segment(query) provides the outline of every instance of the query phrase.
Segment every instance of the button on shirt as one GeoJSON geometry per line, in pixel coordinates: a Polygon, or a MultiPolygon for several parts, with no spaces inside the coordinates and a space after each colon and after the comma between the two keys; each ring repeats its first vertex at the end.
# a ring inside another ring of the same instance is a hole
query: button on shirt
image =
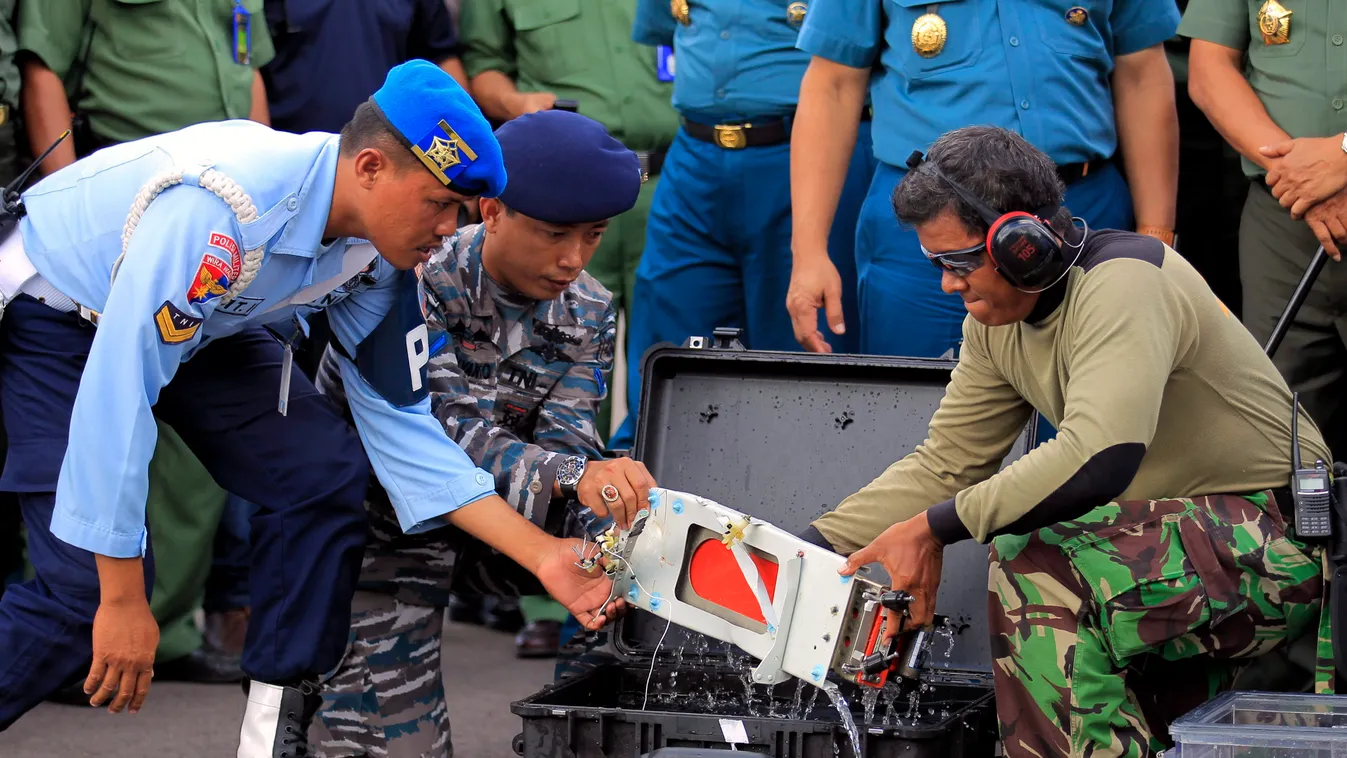
{"type": "Polygon", "coordinates": [[[673,85],[658,80],[655,51],[632,41],[633,10],[630,4],[605,0],[473,0],[463,5],[460,31],[464,47],[463,62],[470,77],[488,71],[498,71],[515,80],[517,88],[523,92],[551,91],[559,98],[577,100],[580,113],[602,123],[612,136],[633,150],[655,150],[669,146],[678,128],[677,116],[670,106],[673,85]]]}
{"type": "Polygon", "coordinates": [[[438,64],[458,54],[458,45],[449,12],[442,0],[265,0],[266,19],[277,51],[274,60],[263,69],[268,91],[272,124],[277,129],[300,133],[308,131],[338,132],[351,118],[356,108],[380,87],[390,69],[409,60],[421,58],[438,64]]]}
{"type": "MultiPolygon", "coordinates": [[[[1267,44],[1258,28],[1258,14],[1265,0],[1234,2],[1227,0],[1190,0],[1178,32],[1184,36],[1247,52],[1246,78],[1273,121],[1293,138],[1329,136],[1347,131],[1347,47],[1342,44],[1347,31],[1347,5],[1340,3],[1300,3],[1287,0],[1283,5],[1292,11],[1287,43],[1267,44]]],[[[1246,175],[1259,178],[1266,172],[1245,157],[1242,162],[1246,175]]]]}
{"type": "Polygon", "coordinates": [[[1174,34],[1180,17],[1173,0],[1051,0],[956,0],[934,4],[917,0],[812,0],[799,40],[800,49],[850,67],[871,68],[878,59],[884,71],[870,83],[874,114],[873,139],[877,158],[893,166],[903,166],[912,150],[923,150],[949,130],[972,124],[990,124],[1016,131],[1059,164],[1111,157],[1117,146],[1111,79],[1115,58],[1159,44],[1174,34]],[[947,29],[943,49],[928,58],[918,53],[912,41],[913,25],[926,13],[938,14],[947,29]]]}
{"type": "MultiPolygon", "coordinates": [[[[325,309],[335,336],[350,353],[383,321],[394,301],[400,276],[363,241],[343,238],[321,245],[330,207],[339,149],[338,137],[329,134],[289,135],[244,120],[207,124],[105,149],[43,180],[23,196],[27,212],[20,225],[25,251],[36,269],[59,291],[101,315],[73,410],[71,435],[59,477],[52,531],[64,541],[99,554],[125,558],[143,553],[148,464],[156,442],[151,406],[181,364],[203,345],[247,328],[271,323],[289,334],[306,313],[325,309]],[[255,280],[233,300],[198,288],[202,275],[240,266],[230,258],[257,249],[265,251],[255,280]],[[112,288],[109,277],[122,251],[123,228],[137,194],[153,176],[183,168],[182,186],[171,186],[149,204],[129,240],[112,288]],[[247,223],[214,193],[197,185],[204,165],[238,183],[255,207],[257,218],[247,223]],[[163,337],[170,321],[173,339],[163,337]]],[[[417,531],[441,525],[437,518],[494,491],[490,476],[476,468],[431,415],[429,397],[410,406],[394,406],[376,392],[345,357],[340,365],[358,430],[376,473],[392,499],[404,531],[417,531]]]]}
{"type": "Polygon", "coordinates": [[[256,69],[271,60],[274,51],[263,17],[263,0],[243,0],[243,6],[251,15],[251,58],[247,66],[233,60],[233,0],[21,0],[18,19],[19,48],[35,55],[58,76],[65,77],[80,58],[87,56],[83,98],[70,106],[88,114],[93,131],[104,140],[127,141],[201,122],[248,117],[256,69]],[[86,49],[91,23],[93,36],[86,49]]]}
{"type": "MultiPolygon", "coordinates": [[[[669,0],[638,0],[632,39],[646,45],[673,45],[676,62],[672,105],[688,119],[706,123],[791,115],[797,105],[801,79],[810,57],[795,47],[800,29],[789,22],[788,0],[689,0],[689,24],[683,25],[672,18],[669,0]]],[[[857,0],[838,0],[847,4],[857,0]]]]}

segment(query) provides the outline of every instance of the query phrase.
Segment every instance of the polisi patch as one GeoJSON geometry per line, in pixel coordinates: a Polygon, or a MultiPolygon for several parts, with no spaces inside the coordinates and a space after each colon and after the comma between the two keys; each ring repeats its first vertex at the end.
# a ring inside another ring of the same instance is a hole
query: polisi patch
{"type": "Polygon", "coordinates": [[[164,344],[175,345],[191,340],[196,334],[203,319],[194,317],[180,310],[170,301],[165,301],[156,312],[154,317],[156,326],[161,340],[164,344]]]}
{"type": "Polygon", "coordinates": [[[230,236],[213,231],[208,238],[208,249],[190,283],[187,294],[189,303],[201,304],[225,295],[233,282],[237,280],[241,272],[242,262],[237,242],[230,236]]]}

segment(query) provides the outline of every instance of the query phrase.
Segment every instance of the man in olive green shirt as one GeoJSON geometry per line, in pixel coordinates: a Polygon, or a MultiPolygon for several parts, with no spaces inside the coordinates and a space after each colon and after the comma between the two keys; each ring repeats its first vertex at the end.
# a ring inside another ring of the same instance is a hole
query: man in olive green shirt
{"type": "MultiPolygon", "coordinates": [[[[613,307],[618,313],[629,312],[636,268],[645,244],[647,218],[664,156],[680,125],[672,104],[672,75],[660,78],[656,51],[631,41],[635,3],[600,0],[531,0],[522,3],[499,0],[473,0],[462,3],[459,30],[463,62],[470,78],[472,95],[489,118],[502,122],[527,113],[554,108],[557,99],[575,101],[579,112],[603,124],[611,135],[637,154],[648,177],[632,210],[613,219],[587,270],[613,294],[613,307]]],[[[528,623],[516,639],[521,655],[547,655],[556,652],[564,610],[546,605],[536,598],[524,598],[521,605],[528,623]]],[[[611,394],[603,401],[597,425],[604,439],[611,425],[611,394]]]]}
{"type": "MultiPolygon", "coordinates": [[[[236,48],[234,0],[160,0],[156,2],[125,2],[121,0],[19,0],[18,58],[23,78],[23,103],[28,141],[36,156],[72,126],[72,111],[78,113],[75,140],[67,139],[43,162],[43,173],[54,173],[81,156],[104,146],[177,130],[200,122],[245,118],[267,123],[267,99],[258,70],[275,55],[263,13],[263,0],[243,0],[248,33],[242,49],[236,48]]],[[[224,682],[242,679],[236,656],[216,654],[206,647],[192,615],[199,606],[210,566],[213,539],[228,498],[177,438],[162,437],[151,465],[147,514],[157,533],[171,535],[157,540],[155,582],[151,607],[162,629],[155,667],[158,678],[224,682]]],[[[76,686],[69,696],[88,702],[76,686]]],[[[7,80],[0,66],[0,83],[7,80]]]]}
{"type": "MultiPolygon", "coordinates": [[[[1243,292],[1243,322],[1260,342],[1266,341],[1320,241],[1332,250],[1334,239],[1347,240],[1342,224],[1347,208],[1347,154],[1342,151],[1347,110],[1347,9],[1341,3],[1300,3],[1284,0],[1190,0],[1178,32],[1192,40],[1189,57],[1189,93],[1219,132],[1241,154],[1243,168],[1251,183],[1240,225],[1239,262],[1243,292]]],[[[1323,271],[1276,356],[1276,365],[1322,430],[1336,457],[1347,455],[1347,270],[1332,264],[1323,271]]]]}
{"type": "MultiPolygon", "coordinates": [[[[241,118],[267,122],[266,95],[258,69],[272,58],[274,51],[263,14],[263,0],[243,0],[242,5],[247,14],[249,43],[244,51],[236,51],[234,41],[234,3],[230,0],[175,0],[144,3],[118,0],[20,0],[19,39],[24,82],[24,110],[33,151],[43,150],[71,125],[70,110],[87,116],[93,147],[133,140],[203,122],[241,118]]],[[[74,161],[73,143],[67,140],[42,166],[48,174],[74,161]]]]}
{"type": "MultiPolygon", "coordinates": [[[[898,588],[912,594],[912,624],[931,623],[945,546],[970,539],[990,544],[989,616],[998,719],[1007,758],[1102,755],[1143,758],[1163,749],[1167,723],[1225,687],[1241,663],[1273,651],[1304,632],[1321,629],[1322,550],[1296,538],[1289,526],[1292,398],[1288,387],[1259,346],[1187,261],[1161,241],[1129,232],[1075,227],[1052,161],[1015,133],[992,127],[967,127],[943,135],[897,187],[892,201],[900,223],[915,227],[926,257],[942,271],[942,290],[961,296],[967,311],[959,360],[924,443],[815,522],[805,537],[850,555],[844,574],[878,560],[898,588]],[[1002,461],[1035,411],[1059,429],[1056,437],[1003,469],[1002,461]],[[1167,688],[1164,700],[1138,697],[1138,688],[1167,688]],[[1190,676],[1156,672],[1184,660],[1190,676]]],[[[1300,418],[1301,464],[1330,463],[1325,443],[1310,419],[1300,418]]],[[[1320,645],[1324,685],[1331,676],[1331,645],[1320,645]]]]}
{"type": "Polygon", "coordinates": [[[21,79],[15,56],[18,49],[17,35],[13,26],[18,0],[0,0],[0,186],[6,185],[21,171],[19,143],[17,132],[17,117],[20,104],[21,79]]]}

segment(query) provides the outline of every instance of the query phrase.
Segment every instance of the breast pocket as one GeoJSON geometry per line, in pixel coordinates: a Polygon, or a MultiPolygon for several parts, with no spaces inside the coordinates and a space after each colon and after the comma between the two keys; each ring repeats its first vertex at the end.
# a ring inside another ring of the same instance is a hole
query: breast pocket
{"type": "MultiPolygon", "coordinates": [[[[1033,13],[1040,40],[1045,47],[1059,54],[1094,61],[1108,60],[1111,56],[1111,44],[1104,31],[1108,28],[1111,3],[1086,0],[1037,0],[1024,11],[1033,13]]],[[[1130,0],[1116,0],[1123,3],[1130,0]]]]}
{"type": "MultiPolygon", "coordinates": [[[[1249,30],[1250,34],[1249,53],[1250,60],[1256,65],[1259,60],[1283,58],[1296,55],[1303,47],[1310,32],[1306,25],[1311,23],[1311,11],[1306,0],[1278,0],[1279,8],[1267,8],[1267,0],[1249,0],[1249,30]],[[1265,41],[1265,33],[1272,42],[1265,41]]],[[[1320,28],[1314,33],[1323,33],[1320,28]]],[[[1314,17],[1314,23],[1320,20],[1314,17]]]]}
{"type": "Polygon", "coordinates": [[[505,7],[516,33],[515,44],[519,67],[542,79],[556,79],[583,69],[586,64],[586,51],[573,43],[582,37],[579,0],[506,0],[505,7]]]}
{"type": "Polygon", "coordinates": [[[164,60],[181,56],[185,49],[185,31],[182,14],[175,13],[173,0],[103,0],[92,5],[91,12],[98,33],[93,45],[108,44],[117,55],[125,60],[164,60]]]}
{"type": "Polygon", "coordinates": [[[921,79],[968,67],[975,63],[983,49],[982,23],[979,16],[980,5],[988,0],[955,0],[951,2],[932,3],[925,0],[883,0],[885,16],[888,20],[887,42],[897,55],[903,74],[910,79],[921,79]]]}

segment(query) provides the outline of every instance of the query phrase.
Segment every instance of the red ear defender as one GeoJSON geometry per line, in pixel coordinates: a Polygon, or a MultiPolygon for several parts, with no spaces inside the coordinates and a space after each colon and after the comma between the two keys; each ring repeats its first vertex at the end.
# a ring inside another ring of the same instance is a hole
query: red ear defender
{"type": "Polygon", "coordinates": [[[1016,288],[1029,291],[1037,291],[1049,286],[1061,276],[1064,264],[1062,249],[1063,241],[1047,223],[1029,212],[1016,211],[1002,215],[989,228],[986,239],[986,248],[997,270],[1016,288]]]}

